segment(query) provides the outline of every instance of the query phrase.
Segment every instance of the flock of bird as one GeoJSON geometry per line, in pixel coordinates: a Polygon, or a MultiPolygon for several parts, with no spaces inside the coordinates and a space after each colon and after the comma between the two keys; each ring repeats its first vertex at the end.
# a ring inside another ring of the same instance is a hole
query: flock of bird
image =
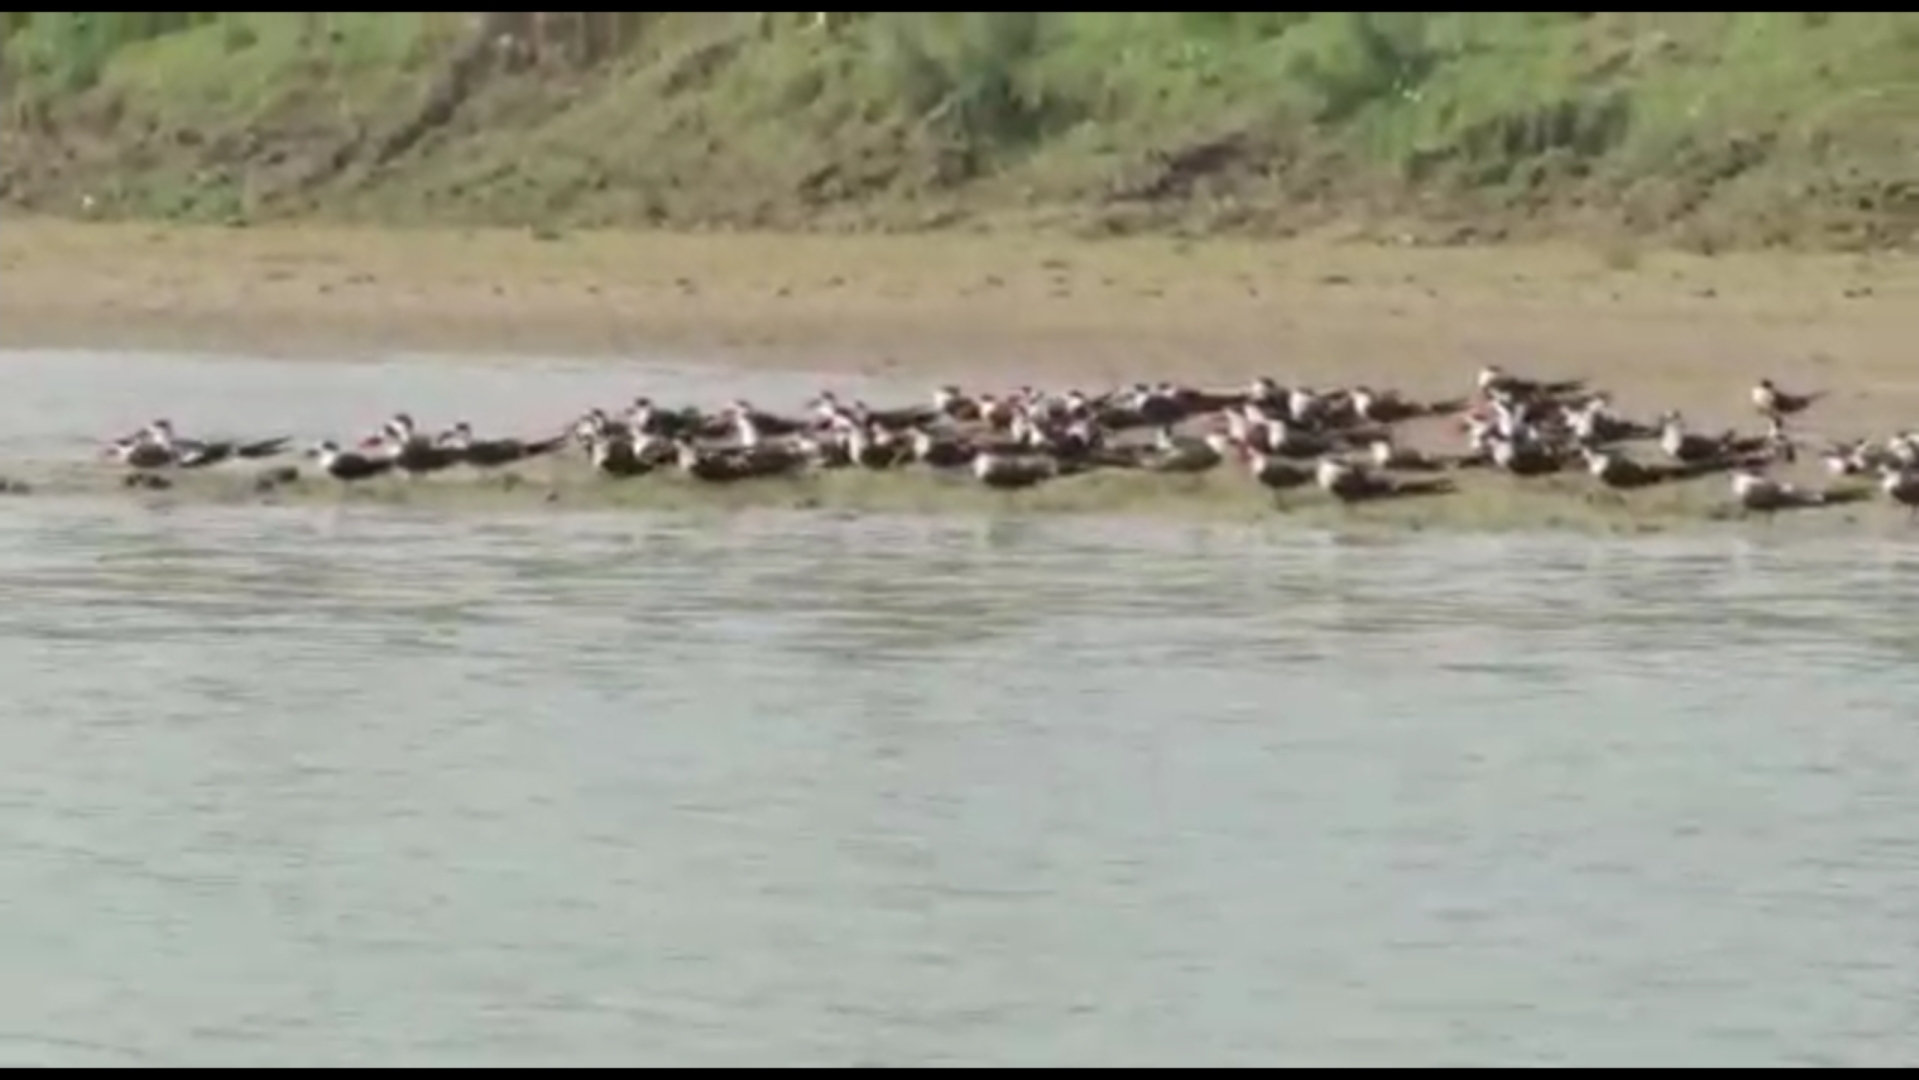
{"type": "MultiPolygon", "coordinates": [[[[926,404],[877,410],[824,393],[803,417],[773,415],[739,400],[718,411],[664,408],[642,397],[617,416],[594,408],[564,432],[537,439],[479,439],[464,422],[437,436],[424,433],[403,413],[349,448],[329,439],[306,451],[323,475],[353,485],[391,474],[413,478],[457,468],[492,470],[574,450],[606,478],[625,480],[671,470],[699,482],[720,484],[827,469],[950,471],[996,489],[1026,488],[1094,470],[1120,469],[1194,475],[1227,465],[1266,489],[1317,488],[1340,502],[1451,492],[1453,470],[1481,469],[1528,477],[1581,471],[1606,489],[1635,489],[1716,473],[1727,475],[1733,504],[1760,513],[1851,500],[1872,490],[1855,484],[1807,491],[1768,474],[1773,465],[1794,461],[1799,450],[1787,424],[1823,395],[1787,393],[1765,379],[1750,390],[1751,405],[1767,425],[1761,434],[1698,433],[1672,411],[1647,424],[1623,417],[1583,380],[1534,381],[1490,365],[1479,372],[1471,392],[1455,401],[1418,401],[1363,386],[1320,392],[1260,378],[1244,390],[1213,392],[1166,384],[1133,386],[1101,394],[1037,392],[971,396],[944,386],[926,404]],[[1457,423],[1458,451],[1429,454],[1403,445],[1393,436],[1397,424],[1419,417],[1445,418],[1457,423]],[[1643,439],[1657,454],[1630,456],[1626,445],[1643,439]]],[[[128,486],[169,487],[166,472],[276,456],[290,449],[291,438],[204,441],[182,438],[162,419],[110,445],[106,452],[129,468],[128,486]]],[[[1834,477],[1877,475],[1879,494],[1919,515],[1919,437],[1904,432],[1882,442],[1827,447],[1824,460],[1834,477]]],[[[283,465],[260,474],[262,487],[296,480],[299,469],[283,465]]]]}

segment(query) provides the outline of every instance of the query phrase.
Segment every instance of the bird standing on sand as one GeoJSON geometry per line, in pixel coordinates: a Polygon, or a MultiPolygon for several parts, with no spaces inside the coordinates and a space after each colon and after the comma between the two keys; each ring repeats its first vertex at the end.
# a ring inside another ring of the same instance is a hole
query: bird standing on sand
{"type": "Polygon", "coordinates": [[[1753,467],[1743,467],[1732,470],[1730,484],[1734,500],[1742,510],[1762,512],[1769,522],[1777,510],[1820,505],[1828,502],[1824,493],[1803,491],[1791,485],[1766,476],[1753,467]]]}
{"type": "Polygon", "coordinates": [[[589,461],[596,472],[603,475],[622,479],[645,475],[655,469],[655,462],[642,453],[634,441],[628,437],[607,435],[595,438],[589,445],[589,461]]]}
{"type": "Polygon", "coordinates": [[[1881,491],[1890,501],[1907,508],[1909,520],[1919,520],[1919,474],[1896,466],[1888,465],[1881,468],[1881,491]]]}
{"type": "Polygon", "coordinates": [[[480,468],[490,468],[514,463],[554,452],[566,443],[567,435],[561,435],[531,441],[514,438],[479,440],[474,437],[470,424],[461,420],[441,439],[441,445],[456,452],[465,463],[480,468]]]}
{"type": "Polygon", "coordinates": [[[176,465],[178,458],[174,450],[144,432],[117,440],[105,449],[104,454],[135,470],[161,469],[176,465]]]}
{"type": "Polygon", "coordinates": [[[1376,475],[1360,465],[1325,455],[1316,461],[1314,479],[1319,488],[1345,504],[1389,493],[1394,485],[1390,480],[1376,475]]]}
{"type": "Polygon", "coordinates": [[[1248,447],[1245,451],[1245,460],[1250,475],[1260,485],[1276,492],[1293,489],[1314,481],[1318,474],[1315,469],[1293,463],[1255,447],[1248,447]]]}
{"type": "Polygon", "coordinates": [[[973,459],[972,469],[975,479],[985,486],[1003,490],[1010,490],[1031,487],[1056,475],[1058,469],[1051,460],[1043,457],[1016,457],[992,451],[979,452],[973,459]]]}
{"type": "Polygon", "coordinates": [[[388,473],[394,466],[394,458],[389,456],[371,456],[341,449],[335,441],[327,440],[316,444],[310,452],[317,460],[322,471],[337,480],[348,484],[388,473]]]}
{"type": "Polygon", "coordinates": [[[1776,421],[1786,416],[1802,412],[1822,396],[1823,392],[1807,394],[1791,394],[1778,389],[1770,379],[1762,379],[1751,389],[1750,396],[1753,404],[1760,413],[1776,421]]]}

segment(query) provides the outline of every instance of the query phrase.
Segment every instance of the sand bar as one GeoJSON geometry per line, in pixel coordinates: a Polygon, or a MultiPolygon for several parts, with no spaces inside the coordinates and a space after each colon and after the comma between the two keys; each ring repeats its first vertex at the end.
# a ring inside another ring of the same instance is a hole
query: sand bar
{"type": "Polygon", "coordinates": [[[739,362],[895,373],[932,380],[1055,383],[1150,377],[1235,381],[1257,371],[1314,383],[1364,380],[1428,393],[1454,389],[1482,359],[1544,374],[1586,374],[1616,389],[1622,408],[1684,407],[1704,421],[1744,422],[1743,389],[1759,374],[1836,391],[1820,422],[1854,427],[1919,415],[1919,269],[1897,256],[1676,256],[1571,248],[1410,249],[1320,241],[1278,243],[1154,240],[1087,241],[1025,236],[807,236],[523,233],[302,228],[198,229],[9,219],[0,225],[0,347],[186,348],[315,358],[380,348],[611,356],[663,348],[739,362]]]}

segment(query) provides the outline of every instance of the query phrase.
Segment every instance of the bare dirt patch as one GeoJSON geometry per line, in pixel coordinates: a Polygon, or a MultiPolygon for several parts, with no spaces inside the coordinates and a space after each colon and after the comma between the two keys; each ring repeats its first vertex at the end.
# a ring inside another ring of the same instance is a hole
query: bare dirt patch
{"type": "Polygon", "coordinates": [[[1429,394],[1454,390],[1484,361],[1551,375],[1584,375],[1615,388],[1625,409],[1686,408],[1704,422],[1746,421],[1745,388],[1760,375],[1835,392],[1819,424],[1896,424],[1919,412],[1919,378],[1909,362],[1919,271],[1899,256],[1684,256],[1576,248],[1429,249],[1342,243],[1325,237],[1280,243],[1138,239],[1082,241],[1024,236],[865,237],[256,228],[239,230],[7,220],[0,227],[0,345],[172,347],[317,357],[365,348],[612,355],[668,350],[774,365],[895,372],[941,380],[1051,383],[1153,378],[1235,382],[1257,373],[1313,382],[1371,381],[1429,394]]]}

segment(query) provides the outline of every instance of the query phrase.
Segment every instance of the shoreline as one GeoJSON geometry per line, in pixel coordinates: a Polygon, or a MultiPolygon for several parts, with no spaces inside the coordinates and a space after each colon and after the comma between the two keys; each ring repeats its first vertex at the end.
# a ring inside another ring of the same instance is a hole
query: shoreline
{"type": "Polygon", "coordinates": [[[0,494],[5,499],[115,499],[152,507],[204,506],[413,508],[453,515],[502,511],[550,513],[594,512],[729,514],[738,512],[797,511],[848,514],[1093,516],[1226,525],[1270,525],[1378,535],[1493,535],[1519,533],[1621,537],[1743,531],[1775,536],[1888,537],[1912,535],[1903,509],[1888,505],[1865,479],[1819,485],[1841,495],[1834,505],[1779,512],[1771,521],[1733,507],[1725,476],[1716,474],[1633,492],[1611,492],[1576,469],[1557,476],[1523,479],[1475,469],[1445,473],[1455,488],[1448,494],[1345,505],[1310,487],[1275,494],[1261,487],[1232,462],[1198,476],[1105,469],[1012,492],[987,489],[964,474],[913,467],[877,472],[854,468],[724,484],[701,483],[669,471],[621,481],[595,475],[570,455],[482,474],[463,468],[413,481],[390,477],[347,487],[317,473],[309,462],[292,454],[256,465],[227,464],[201,472],[171,473],[165,490],[128,487],[118,467],[74,461],[24,463],[0,469],[0,479],[30,484],[31,491],[0,494]],[[259,477],[290,464],[300,472],[298,480],[261,486],[259,477]]]}
{"type": "MultiPolygon", "coordinates": [[[[1886,257],[1641,255],[1629,261],[1578,248],[1384,248],[1325,239],[1274,244],[1146,239],[1083,241],[1034,235],[792,236],[585,233],[544,239],[524,232],[305,228],[220,229],[8,219],[0,223],[0,347],[181,349],[238,356],[314,359],[421,350],[451,355],[617,357],[652,349],[736,369],[746,395],[754,371],[856,372],[912,386],[951,383],[990,393],[1028,384],[1059,389],[1161,379],[1237,387],[1256,374],[1322,387],[1365,383],[1426,399],[1461,395],[1484,362],[1536,377],[1586,377],[1636,419],[1681,409],[1693,429],[1758,431],[1746,391],[1758,377],[1828,394],[1796,429],[1805,451],[1780,477],[1806,487],[1826,487],[1816,451],[1830,439],[1888,436],[1919,417],[1919,375],[1908,358],[1919,299],[1919,262],[1886,257]]],[[[1609,533],[1669,528],[1726,502],[1723,480],[1697,481],[1634,498],[1598,514],[1578,494],[1506,496],[1473,480],[1461,496],[1356,512],[1409,527],[1572,527],[1609,533]]],[[[1088,496],[1069,485],[1011,504],[1046,509],[1260,516],[1260,494],[1174,498],[1122,480],[1088,496]]],[[[815,490],[763,489],[748,503],[862,509],[1005,505],[827,478],[815,490]]],[[[1418,450],[1456,450],[1457,433],[1440,421],[1411,422],[1400,441],[1418,450]]],[[[1795,519],[1877,518],[1876,508],[1783,515],[1795,519]]],[[[170,498],[207,498],[190,483],[170,498]]],[[[687,493],[702,506],[733,497],[687,493]]],[[[612,506],[649,500],[592,496],[612,506]]]]}

